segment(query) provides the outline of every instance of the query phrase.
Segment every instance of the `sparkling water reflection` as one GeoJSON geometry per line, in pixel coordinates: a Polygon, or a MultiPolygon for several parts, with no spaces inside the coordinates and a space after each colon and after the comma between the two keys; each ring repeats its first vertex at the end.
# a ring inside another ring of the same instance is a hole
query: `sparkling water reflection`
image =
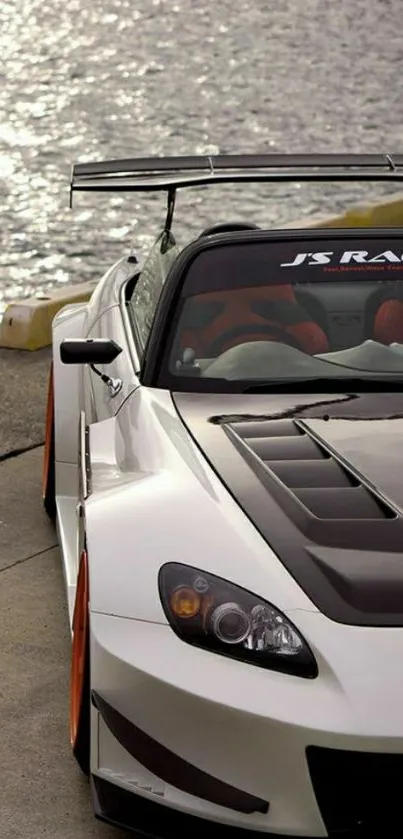
{"type": "MultiPolygon", "coordinates": [[[[2,212],[0,267],[0,301],[68,282],[77,282],[95,277],[133,241],[141,250],[151,238],[164,210],[162,197],[79,196],[74,211],[68,211],[68,181],[72,161],[133,155],[154,154],[319,150],[382,151],[401,150],[403,104],[398,81],[402,61],[401,0],[275,0],[220,0],[137,0],[135,9],[129,0],[2,0],[0,7],[0,193],[2,212]]],[[[179,239],[213,221],[228,218],[251,218],[258,223],[273,224],[381,194],[381,187],[350,187],[341,194],[333,187],[315,188],[296,185],[273,188],[236,189],[231,187],[181,194],[178,204],[179,239]]]]}

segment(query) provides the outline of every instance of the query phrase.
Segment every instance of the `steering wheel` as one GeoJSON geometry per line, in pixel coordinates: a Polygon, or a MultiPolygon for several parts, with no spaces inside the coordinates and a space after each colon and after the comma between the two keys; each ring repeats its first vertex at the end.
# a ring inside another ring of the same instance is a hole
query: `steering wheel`
{"type": "MultiPolygon", "coordinates": [[[[300,342],[292,335],[282,328],[268,324],[247,324],[249,325],[235,327],[220,334],[205,350],[207,356],[218,356],[230,348],[225,346],[228,342],[232,342],[238,337],[242,337],[248,336],[248,342],[260,339],[252,336],[260,336],[267,333],[267,341],[271,339],[291,346],[298,350],[303,351],[300,342]]],[[[247,343],[243,340],[242,343],[247,343]]]]}

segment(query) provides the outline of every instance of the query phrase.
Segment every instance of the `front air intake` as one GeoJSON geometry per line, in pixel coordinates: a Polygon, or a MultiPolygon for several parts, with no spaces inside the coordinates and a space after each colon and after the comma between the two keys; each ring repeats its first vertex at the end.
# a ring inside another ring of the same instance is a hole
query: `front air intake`
{"type": "Polygon", "coordinates": [[[306,751],[309,770],[319,808],[329,836],[374,837],[397,837],[402,835],[402,821],[400,791],[403,768],[403,754],[346,751],[313,746],[309,746],[306,751]]]}

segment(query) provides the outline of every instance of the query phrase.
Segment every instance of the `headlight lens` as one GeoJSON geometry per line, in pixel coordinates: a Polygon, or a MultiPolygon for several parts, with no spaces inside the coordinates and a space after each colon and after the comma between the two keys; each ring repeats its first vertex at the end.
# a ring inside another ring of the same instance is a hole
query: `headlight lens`
{"type": "Polygon", "coordinates": [[[167,618],[172,628],[181,639],[191,644],[263,667],[307,678],[316,678],[318,671],[316,661],[306,642],[292,623],[272,605],[246,590],[209,573],[178,563],[169,563],[160,568],[159,585],[161,601],[167,618]]]}

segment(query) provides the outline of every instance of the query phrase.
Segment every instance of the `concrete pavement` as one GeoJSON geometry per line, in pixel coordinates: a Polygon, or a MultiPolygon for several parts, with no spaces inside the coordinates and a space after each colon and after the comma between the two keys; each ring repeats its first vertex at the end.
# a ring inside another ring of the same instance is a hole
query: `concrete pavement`
{"type": "Polygon", "coordinates": [[[50,348],[36,352],[20,351],[0,349],[0,459],[11,452],[29,447],[43,442],[44,430],[44,416],[50,360],[50,348]]]}
{"type": "Polygon", "coordinates": [[[7,457],[12,452],[39,443],[43,435],[43,416],[46,388],[47,353],[19,353],[8,355],[6,366],[12,373],[8,392],[1,352],[1,385],[3,404],[0,399],[0,455],[6,456],[0,464],[0,745],[1,780],[0,789],[0,839],[121,839],[124,833],[97,822],[91,813],[88,781],[80,773],[70,753],[68,725],[69,633],[60,559],[54,530],[41,508],[41,472],[42,446],[17,456],[7,457]]]}

